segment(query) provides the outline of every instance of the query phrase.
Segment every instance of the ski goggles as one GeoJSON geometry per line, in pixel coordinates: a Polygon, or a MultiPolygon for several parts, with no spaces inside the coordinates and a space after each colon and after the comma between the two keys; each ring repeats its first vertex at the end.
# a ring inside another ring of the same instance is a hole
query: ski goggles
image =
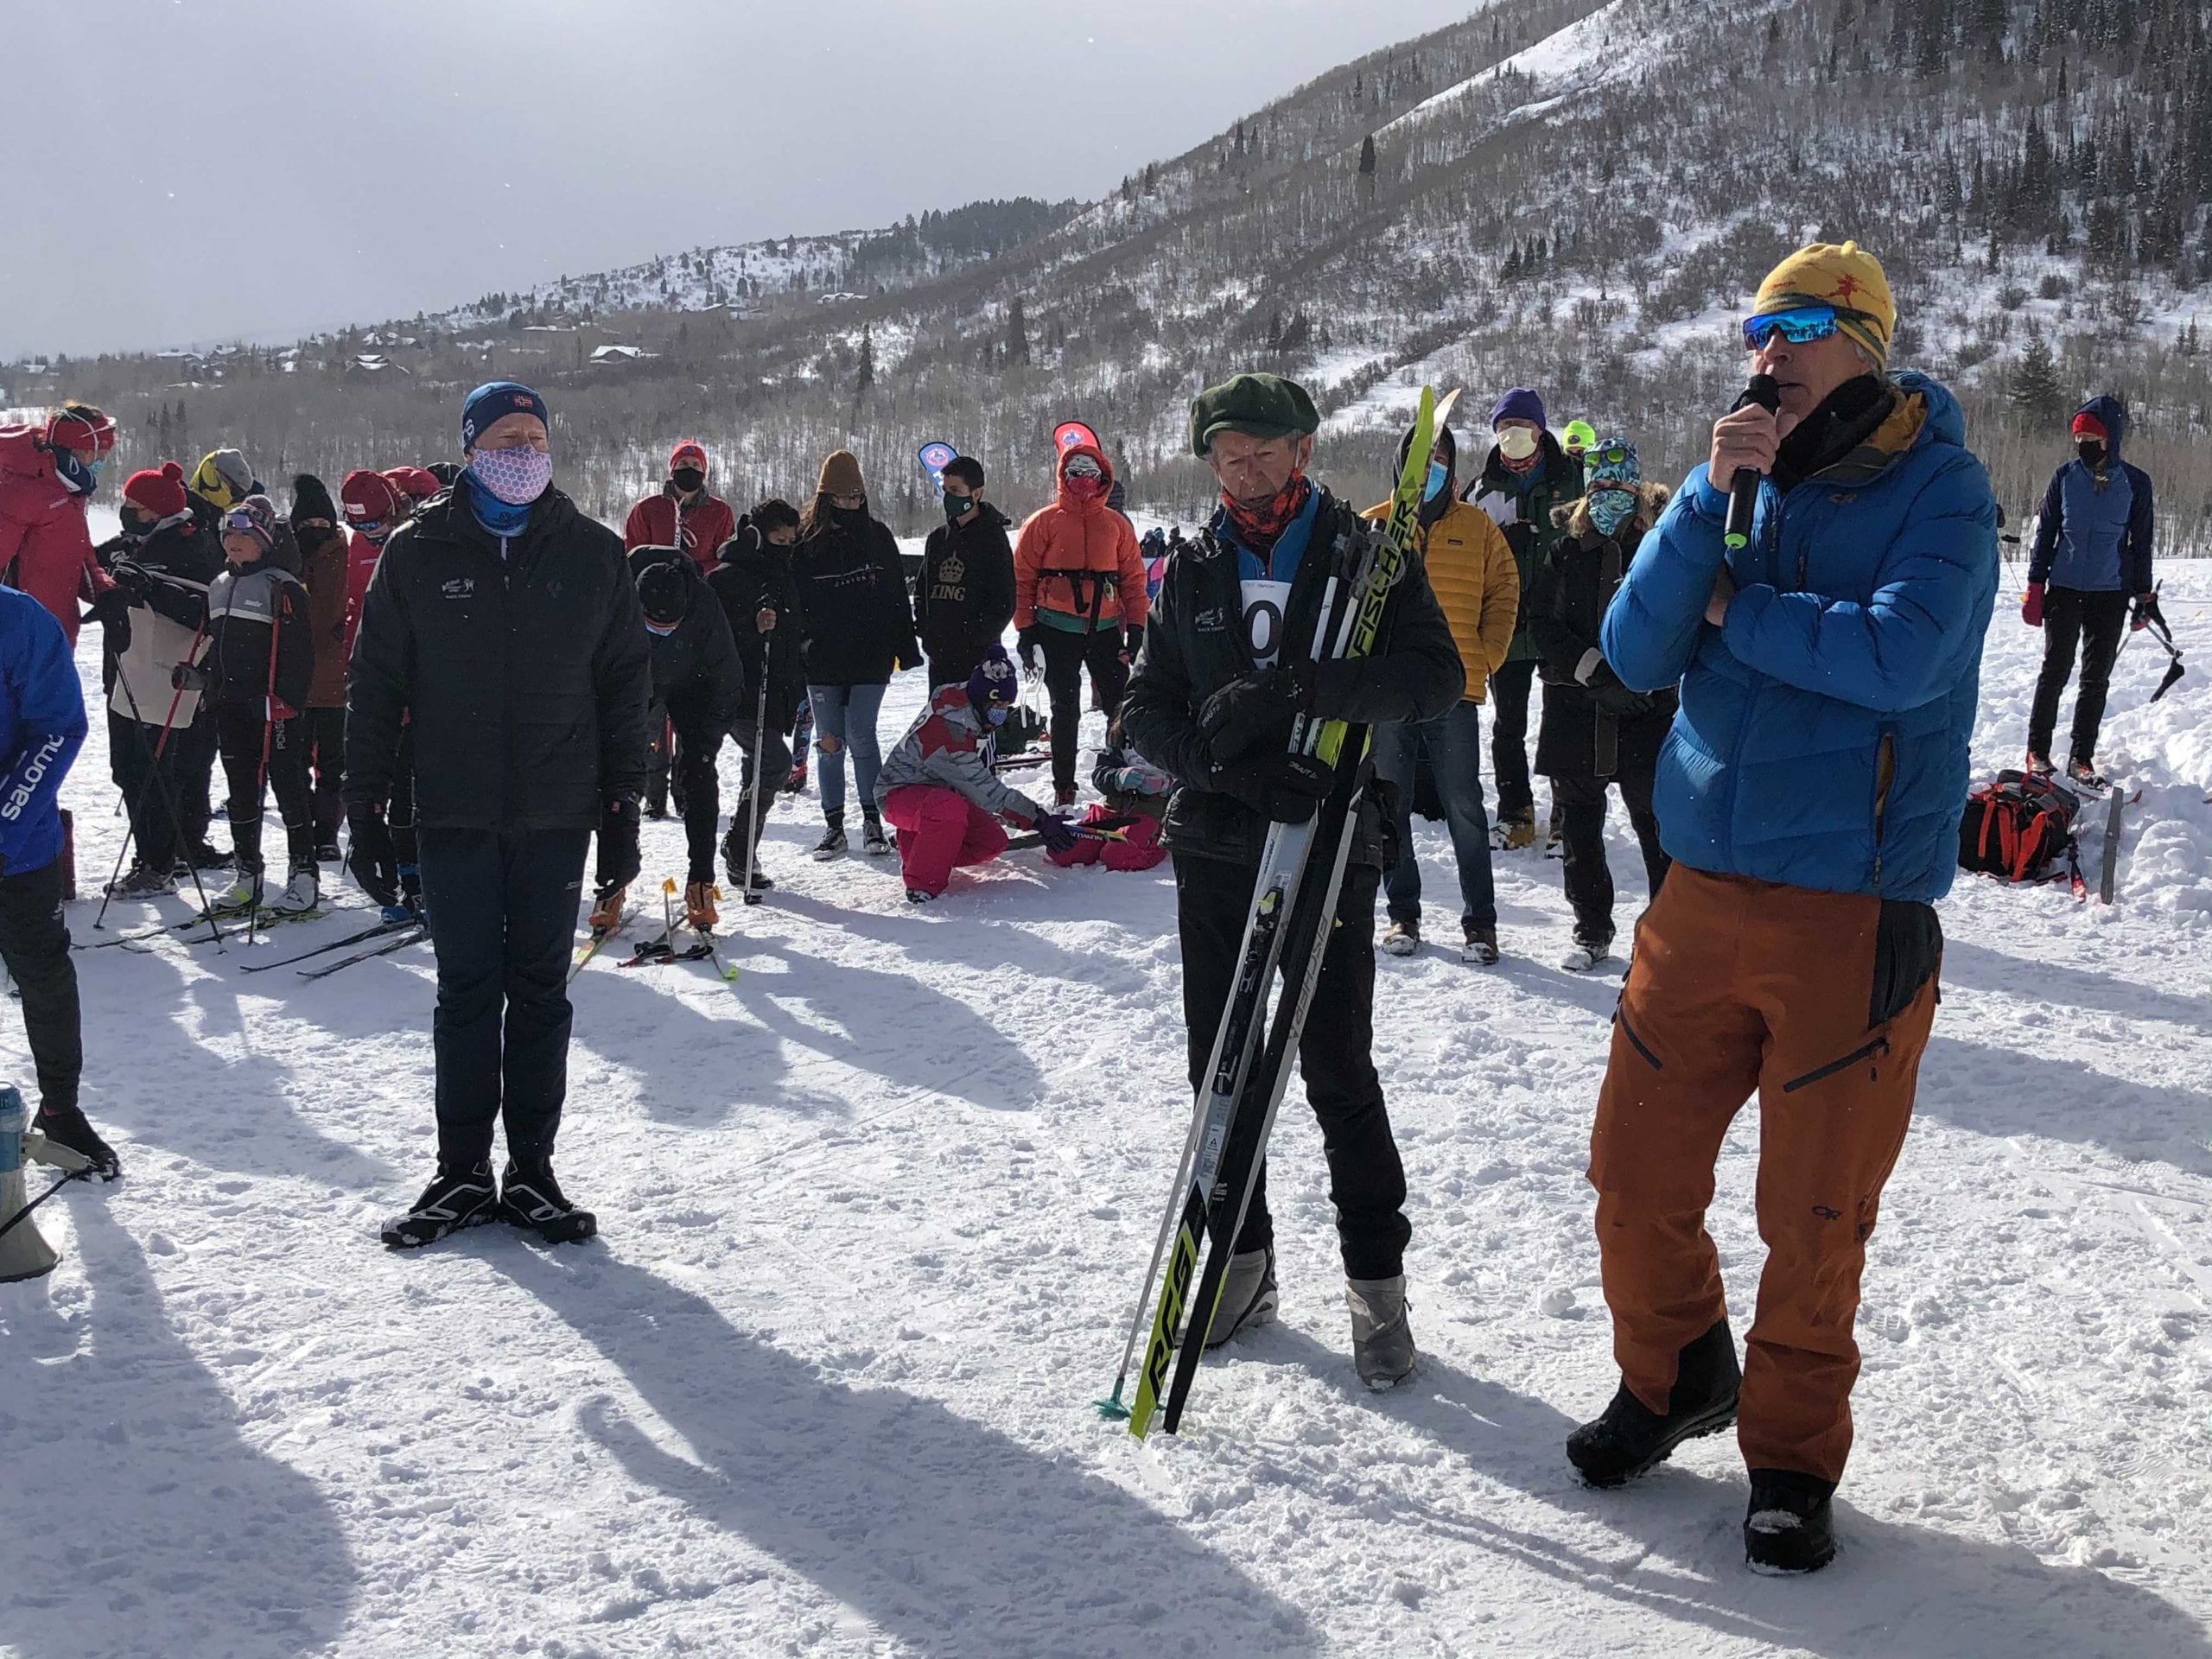
{"type": "Polygon", "coordinates": [[[1103,476],[1103,470],[1098,462],[1090,457],[1078,455],[1069,461],[1064,469],[1065,476],[1071,478],[1096,478],[1103,476]]]}
{"type": "Polygon", "coordinates": [[[1584,461],[1599,466],[1620,466],[1630,461],[1632,451],[1624,442],[1614,441],[1602,445],[1591,445],[1581,453],[1584,461]]]}
{"type": "Polygon", "coordinates": [[[1745,318],[1740,326],[1746,348],[1754,352],[1763,349],[1776,333],[1779,333],[1792,344],[1811,343],[1837,333],[1846,315],[1857,318],[1859,313],[1844,313],[1830,304],[1808,304],[1745,318]]]}

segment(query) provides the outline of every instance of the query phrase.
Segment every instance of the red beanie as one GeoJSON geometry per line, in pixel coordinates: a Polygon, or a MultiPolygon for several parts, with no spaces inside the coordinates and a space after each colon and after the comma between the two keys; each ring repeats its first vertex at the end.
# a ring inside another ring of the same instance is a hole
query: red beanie
{"type": "Polygon", "coordinates": [[[686,464],[687,461],[703,473],[709,469],[708,455],[702,445],[696,441],[686,440],[678,443],[671,453],[668,466],[671,473],[686,464]]]}
{"type": "Polygon", "coordinates": [[[435,474],[420,467],[401,467],[385,471],[383,477],[397,493],[411,501],[419,503],[438,494],[443,486],[435,474]]]}
{"type": "Polygon", "coordinates": [[[354,469],[346,474],[340,486],[344,516],[349,524],[387,521],[398,516],[400,507],[392,486],[384,475],[369,469],[354,469]]]}
{"type": "Polygon", "coordinates": [[[49,446],[91,452],[96,458],[107,455],[116,442],[116,426],[112,417],[92,405],[72,402],[49,417],[45,433],[49,446]]]}
{"type": "Polygon", "coordinates": [[[2086,410],[2075,416],[2071,429],[2073,435],[2078,440],[2084,439],[2102,442],[2107,441],[2108,435],[2106,427],[2099,418],[2086,410]]]}
{"type": "Polygon", "coordinates": [[[122,497],[160,520],[185,513],[188,506],[183,470],[177,461],[165,461],[158,470],[142,470],[130,475],[123,486],[122,497]]]}

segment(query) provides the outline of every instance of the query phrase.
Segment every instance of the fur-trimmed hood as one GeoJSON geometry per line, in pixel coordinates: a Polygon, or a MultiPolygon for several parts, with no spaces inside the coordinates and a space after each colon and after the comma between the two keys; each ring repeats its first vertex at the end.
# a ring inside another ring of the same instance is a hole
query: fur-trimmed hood
{"type": "MultiPolygon", "coordinates": [[[[1622,539],[1639,538],[1654,525],[1673,494],[1664,485],[1645,482],[1637,487],[1638,508],[1630,519],[1624,521],[1619,533],[1622,539]]],[[[1580,540],[1599,538],[1588,513],[1588,496],[1554,509],[1553,522],[1580,540]]]]}

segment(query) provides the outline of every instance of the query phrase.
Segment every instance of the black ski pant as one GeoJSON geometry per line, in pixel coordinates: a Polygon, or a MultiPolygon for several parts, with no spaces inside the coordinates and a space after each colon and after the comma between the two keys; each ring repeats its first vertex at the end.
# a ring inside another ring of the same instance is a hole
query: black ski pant
{"type": "Polygon", "coordinates": [[[178,785],[178,752],[184,731],[173,728],[163,744],[164,729],[111,711],[107,717],[111,774],[123,795],[139,866],[165,874],[175,866],[181,849],[181,833],[170,810],[178,785]]]}
{"type": "MultiPolygon", "coordinates": [[[[1379,873],[1370,867],[1348,868],[1300,1047],[1300,1066],[1308,1101],[1321,1128],[1345,1273],[1352,1280],[1385,1279],[1399,1275],[1412,1229],[1403,1211],[1407,1184],[1373,1060],[1374,924],[1379,873]]],[[[1203,1088],[1216,1034],[1236,974],[1257,871],[1240,865],[1178,855],[1175,864],[1189,1073],[1193,1091],[1203,1088]]],[[[1240,1254],[1272,1246],[1274,1236],[1262,1165],[1235,1250],[1240,1254]]]]}
{"type": "Polygon", "coordinates": [[[440,1162],[469,1169],[489,1160],[496,1125],[504,1118],[509,1155],[519,1162],[550,1157],[563,1106],[572,1013],[566,982],[590,833],[581,829],[513,833],[424,826],[418,834],[424,900],[437,964],[438,987],[433,1032],[440,1162]]]}
{"type": "Polygon", "coordinates": [[[1499,823],[1534,822],[1534,800],[1527,747],[1531,688],[1538,665],[1536,659],[1510,660],[1491,673],[1489,701],[1492,714],[1493,775],[1496,779],[1499,823]]]}
{"type": "MultiPolygon", "coordinates": [[[[756,728],[752,704],[730,730],[742,753],[742,785],[721,849],[727,870],[733,882],[744,882],[751,867],[753,801],[755,789],[764,790],[770,798],[780,791],[791,775],[794,756],[791,739],[771,721],[765,734],[756,728]]],[[[764,822],[769,803],[762,801],[764,822]]]]}
{"type": "Polygon", "coordinates": [[[717,761],[721,734],[710,715],[702,717],[676,709],[671,717],[677,747],[673,768],[677,803],[685,829],[688,866],[687,882],[713,882],[721,808],[717,761]]]}
{"type": "Polygon", "coordinates": [[[67,929],[61,912],[65,873],[59,859],[40,868],[0,877],[0,956],[19,990],[25,1031],[44,1107],[60,1109],[77,1106],[83,1060],[80,1006],[67,929]]]}
{"type": "Polygon", "coordinates": [[[1129,677],[1129,666],[1120,660],[1123,632],[1116,626],[1079,633],[1046,626],[1042,629],[1046,683],[1050,696],[1052,769],[1055,790],[1068,791],[1075,786],[1081,723],[1081,676],[1086,666],[1090,675],[1094,704],[1110,723],[1118,713],[1129,677]]]}
{"type": "Polygon", "coordinates": [[[2071,734],[2071,758],[2087,763],[2093,759],[2109,692],[2110,677],[2123,639],[2131,602],[2126,593],[2088,592],[2053,586],[2046,591],[2044,616],[2046,650],[2031,708],[2028,747],[2034,754],[2048,757],[2056,721],[2059,702],[2080,652],[2081,671],[2071,734]]]}
{"type": "Polygon", "coordinates": [[[1604,843],[1608,785],[1619,789],[1641,850],[1651,899],[1656,899],[1672,861],[1662,848],[1652,803],[1654,772],[1639,767],[1607,779],[1589,774],[1552,776],[1553,800],[1561,817],[1564,888],[1575,916],[1574,938],[1578,943],[1602,947],[1610,945],[1615,935],[1613,915],[1616,891],[1604,843]]]}
{"type": "Polygon", "coordinates": [[[647,782],[645,808],[652,817],[664,817],[672,798],[679,817],[685,811],[685,780],[677,765],[682,749],[681,734],[668,704],[657,699],[651,705],[648,715],[647,782]]]}
{"type": "Polygon", "coordinates": [[[317,846],[334,844],[343,819],[344,736],[346,709],[341,706],[334,708],[310,708],[300,716],[307,760],[312,770],[313,823],[317,846]]]}
{"type": "Polygon", "coordinates": [[[264,783],[274,792],[287,838],[287,852],[291,868],[315,866],[316,845],[308,770],[307,722],[302,715],[276,721],[266,721],[258,704],[223,704],[216,707],[215,721],[229,793],[227,811],[239,874],[257,875],[264,868],[262,849],[264,783]]]}
{"type": "Polygon", "coordinates": [[[216,713],[213,702],[203,696],[193,722],[175,728],[169,745],[175,756],[180,829],[187,848],[206,844],[213,816],[211,789],[213,774],[219,753],[216,713]]]}

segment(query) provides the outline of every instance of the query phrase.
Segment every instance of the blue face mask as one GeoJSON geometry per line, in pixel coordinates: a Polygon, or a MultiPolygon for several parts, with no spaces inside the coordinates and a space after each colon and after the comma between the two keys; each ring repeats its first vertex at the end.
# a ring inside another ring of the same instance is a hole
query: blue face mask
{"type": "Polygon", "coordinates": [[[57,446],[51,452],[53,464],[57,476],[74,495],[91,495],[96,487],[102,460],[85,461],[69,448],[57,446]]]}
{"type": "Polygon", "coordinates": [[[645,624],[647,632],[658,637],[671,637],[681,624],[659,625],[648,620],[645,624]]]}
{"type": "Polygon", "coordinates": [[[995,728],[1002,726],[1007,718],[1010,711],[1007,707],[1001,705],[993,705],[986,711],[986,718],[989,725],[995,728]]]}
{"type": "Polygon", "coordinates": [[[1612,537],[1630,515],[1637,504],[1637,498],[1626,490],[1605,489],[1592,493],[1589,498],[1589,512],[1592,524],[1602,536],[1612,537]]]}
{"type": "Polygon", "coordinates": [[[1447,486],[1450,479],[1450,468],[1443,463],[1431,461],[1424,487],[1423,499],[1433,501],[1438,498],[1447,486]]]}

